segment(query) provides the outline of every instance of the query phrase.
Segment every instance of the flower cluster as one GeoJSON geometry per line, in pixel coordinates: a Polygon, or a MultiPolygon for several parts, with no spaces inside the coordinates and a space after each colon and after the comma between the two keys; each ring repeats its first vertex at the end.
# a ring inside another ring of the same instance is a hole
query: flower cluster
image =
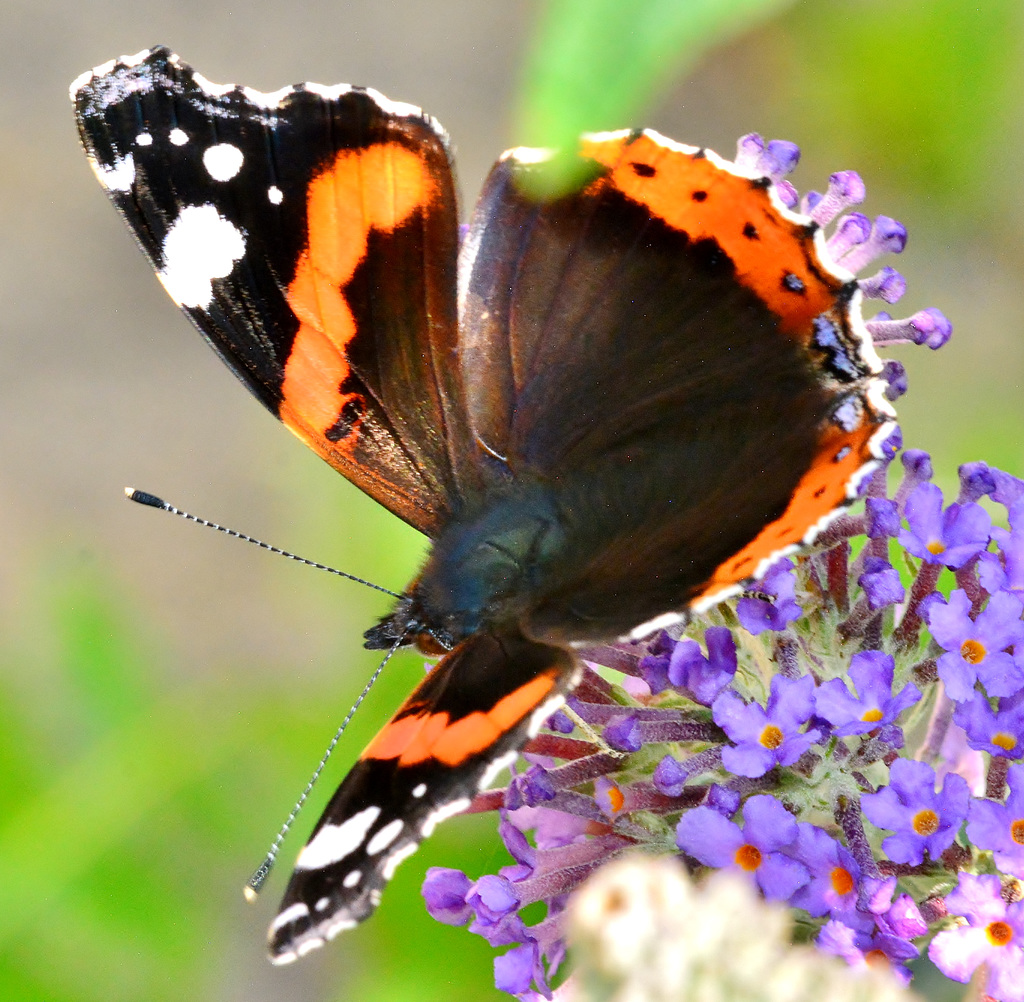
{"type": "MultiPolygon", "coordinates": [[[[960,495],[949,504],[933,481],[930,458],[918,450],[902,453],[902,476],[890,493],[884,468],[866,482],[864,509],[839,516],[818,539],[815,551],[779,561],[752,592],[643,643],[591,649],[580,688],[531,745],[507,788],[481,794],[476,807],[500,810],[499,830],[513,861],[499,872],[473,880],[459,871],[434,867],[423,885],[427,908],[441,922],[464,924],[504,952],[494,961],[497,987],[522,998],[549,997],[565,955],[565,912],[570,893],[607,859],[635,850],[677,855],[692,872],[731,870],[797,915],[803,938],[859,967],[882,962],[908,982],[908,963],[924,951],[946,976],[965,983],[985,964],[988,994],[1001,1002],[1024,1001],[1024,862],[1024,482],[979,462],[960,467],[960,495]],[[541,901],[546,917],[528,926],[521,911],[541,901]]],[[[838,214],[863,197],[863,185],[852,171],[833,175],[827,193],[804,197],[800,207],[821,225],[835,222],[828,252],[853,272],[881,253],[901,250],[906,234],[896,221],[838,214]]],[[[902,322],[881,314],[866,325],[877,344],[907,341],[937,347],[950,337],[949,323],[936,310],[925,310],[902,322]]],[[[798,199],[780,178],[795,162],[794,147],[744,137],[737,160],[755,159],[793,206],[798,199]]],[[[893,302],[904,290],[899,273],[885,269],[860,283],[863,294],[893,302]]],[[[888,363],[890,397],[906,387],[901,368],[888,363]]]]}

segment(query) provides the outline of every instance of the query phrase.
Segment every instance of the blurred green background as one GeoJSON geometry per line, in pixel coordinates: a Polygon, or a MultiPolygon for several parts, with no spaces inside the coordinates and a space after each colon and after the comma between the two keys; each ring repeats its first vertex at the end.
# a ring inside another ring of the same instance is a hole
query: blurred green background
{"type": "MultiPolygon", "coordinates": [[[[403,868],[375,919],[289,969],[270,968],[262,938],[287,873],[276,873],[258,906],[244,906],[240,890],[375,660],[360,648],[360,632],[387,608],[376,596],[122,501],[125,483],[163,494],[179,505],[398,589],[415,570],[424,542],[366,500],[266,415],[178,315],[108,205],[77,146],[65,88],[80,71],[117,55],[165,41],[213,81],[236,80],[268,91],[299,79],[367,84],[428,109],[446,125],[456,144],[466,207],[493,158],[509,144],[638,123],[730,155],[737,135],[754,130],[802,144],[798,188],[821,187],[833,169],[858,168],[868,183],[867,212],[895,215],[910,227],[909,249],[899,263],[911,286],[897,316],[937,304],[955,321],[954,341],[942,351],[902,350],[912,387],[900,410],[908,443],[933,451],[942,484],[954,490],[956,465],[979,457],[1023,475],[1024,261],[1024,6],[1017,0],[809,0],[803,3],[571,0],[532,3],[378,0],[309,4],[84,0],[75,4],[5,2],[2,11],[0,115],[3,143],[0,383],[4,413],[0,455],[0,1000],[388,1000],[492,997],[490,949],[482,940],[427,919],[417,892],[426,865],[492,872],[505,861],[487,817],[451,821],[403,868]]],[[[336,780],[423,669],[415,657],[397,661],[361,712],[281,857],[285,871],[336,780]]]]}

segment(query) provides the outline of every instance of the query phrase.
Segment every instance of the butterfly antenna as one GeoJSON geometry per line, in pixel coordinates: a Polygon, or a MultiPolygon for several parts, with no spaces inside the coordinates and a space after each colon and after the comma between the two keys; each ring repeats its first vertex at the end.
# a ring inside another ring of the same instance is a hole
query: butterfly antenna
{"type": "Polygon", "coordinates": [[[256,900],[264,882],[275,864],[280,847],[290,828],[324,769],[327,762],[350,721],[389,661],[405,640],[404,634],[394,643],[367,682],[335,733],[324,752],[320,761],[272,843],[264,859],[249,879],[243,890],[246,900],[251,902],[256,900]]]}
{"type": "Polygon", "coordinates": [[[255,545],[272,553],[283,556],[307,566],[333,574],[396,598],[402,598],[400,594],[351,574],[298,555],[267,543],[261,540],[182,510],[172,505],[158,496],[126,486],[125,494],[128,499],[137,503],[163,510],[198,524],[255,545]]]}

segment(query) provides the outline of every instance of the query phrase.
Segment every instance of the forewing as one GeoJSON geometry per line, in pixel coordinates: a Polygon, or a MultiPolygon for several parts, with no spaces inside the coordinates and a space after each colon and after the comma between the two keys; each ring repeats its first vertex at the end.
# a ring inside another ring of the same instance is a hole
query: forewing
{"type": "Polygon", "coordinates": [[[585,137],[581,149],[595,178],[578,191],[548,202],[529,197],[521,182],[534,157],[514,150],[497,164],[487,182],[459,260],[462,354],[470,423],[482,446],[480,468],[515,481],[538,480],[554,487],[568,531],[569,548],[551,574],[550,622],[592,622],[595,636],[672,609],[712,601],[763,570],[782,552],[810,539],[878,462],[891,411],[882,396],[881,366],[858,315],[856,283],[824,264],[815,225],[784,209],[765,178],[746,177],[714,155],[646,132],[585,137]]]}
{"type": "Polygon", "coordinates": [[[347,478],[414,526],[432,535],[445,519],[457,496],[452,457],[462,448],[458,370],[449,363],[455,347],[456,196],[445,136],[438,124],[418,110],[365,89],[304,84],[266,95],[241,87],[212,84],[163,47],[101,66],[71,87],[81,137],[93,168],[169,293],[234,372],[286,425],[347,478]]]}

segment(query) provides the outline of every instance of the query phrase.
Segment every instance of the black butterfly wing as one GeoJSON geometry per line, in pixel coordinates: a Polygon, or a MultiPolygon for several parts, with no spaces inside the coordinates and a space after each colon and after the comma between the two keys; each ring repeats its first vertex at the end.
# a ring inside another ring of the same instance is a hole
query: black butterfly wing
{"type": "Polygon", "coordinates": [[[521,180],[534,167],[514,151],[495,166],[476,210],[460,263],[460,306],[469,420],[498,475],[553,484],[570,544],[550,573],[530,626],[535,636],[622,634],[660,613],[711,601],[765,569],[774,557],[808,538],[822,521],[852,497],[856,482],[878,461],[879,438],[890,413],[881,398],[880,366],[850,305],[856,285],[827,268],[817,252],[813,229],[773,201],[766,179],[743,178],[703,151],[679,146],[651,133],[620,133],[584,139],[582,154],[592,161],[596,178],[576,193],[542,202],[525,194],[521,180]],[[818,317],[838,332],[831,355],[813,340],[818,317]]]}
{"type": "Polygon", "coordinates": [[[275,963],[287,963],[366,918],[378,905],[383,888],[399,863],[410,855],[439,822],[466,809],[474,795],[515,759],[521,746],[560,704],[577,679],[578,665],[567,651],[526,640],[519,635],[480,633],[465,641],[437,664],[368,747],[336,791],[300,855],[270,933],[270,954],[275,963]]]}
{"type": "Polygon", "coordinates": [[[297,435],[361,489],[417,528],[432,535],[458,500],[454,456],[465,453],[459,370],[451,362],[456,348],[455,273],[458,238],[456,194],[445,133],[421,111],[364,89],[303,84],[272,94],[210,83],[163,47],[99,67],[71,87],[81,138],[97,175],[175,301],[248,388],[297,435]]]}

